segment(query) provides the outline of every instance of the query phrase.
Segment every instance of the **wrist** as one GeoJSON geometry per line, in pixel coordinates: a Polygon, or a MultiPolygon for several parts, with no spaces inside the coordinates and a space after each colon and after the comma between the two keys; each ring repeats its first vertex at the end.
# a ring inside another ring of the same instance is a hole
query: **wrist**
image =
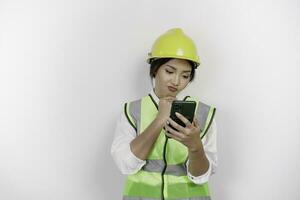
{"type": "Polygon", "coordinates": [[[160,116],[157,116],[154,121],[156,121],[154,122],[160,125],[163,126],[166,124],[167,119],[160,116]]]}
{"type": "Polygon", "coordinates": [[[158,121],[163,122],[161,123],[166,123],[166,122],[168,118],[159,114],[158,114],[155,119],[158,121]]]}
{"type": "Polygon", "coordinates": [[[200,148],[196,147],[191,147],[193,148],[190,148],[187,150],[191,153],[202,153],[202,150],[200,148]]]}
{"type": "Polygon", "coordinates": [[[196,144],[191,146],[191,147],[188,148],[188,151],[191,153],[203,153],[203,148],[201,144],[200,143],[200,142],[196,144]]]}

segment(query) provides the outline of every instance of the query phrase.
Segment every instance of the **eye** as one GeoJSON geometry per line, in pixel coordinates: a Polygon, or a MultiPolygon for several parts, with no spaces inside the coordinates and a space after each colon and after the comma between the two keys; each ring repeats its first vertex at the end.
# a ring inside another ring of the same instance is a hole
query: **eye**
{"type": "Polygon", "coordinates": [[[185,79],[189,79],[190,77],[190,75],[183,75],[184,80],[185,79]]]}
{"type": "Polygon", "coordinates": [[[164,70],[169,74],[172,74],[174,72],[167,70],[169,69],[164,70]]]}

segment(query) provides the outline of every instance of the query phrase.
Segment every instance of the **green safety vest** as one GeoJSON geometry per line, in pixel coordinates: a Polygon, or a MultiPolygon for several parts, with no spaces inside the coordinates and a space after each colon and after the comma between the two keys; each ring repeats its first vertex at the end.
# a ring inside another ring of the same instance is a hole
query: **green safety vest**
{"type": "MultiPolygon", "coordinates": [[[[188,158],[188,148],[174,139],[168,139],[165,135],[165,131],[163,128],[146,160],[146,164],[136,173],[127,177],[123,193],[123,200],[156,200],[160,199],[185,200],[209,200],[210,198],[208,183],[200,185],[193,183],[187,176],[186,162],[188,158]]],[[[134,101],[125,104],[124,109],[125,114],[129,122],[136,131],[137,134],[141,134],[155,118],[158,112],[158,107],[152,96],[149,94],[141,99],[134,101]]],[[[215,108],[207,105],[191,97],[187,96],[184,100],[197,101],[195,116],[197,118],[201,131],[201,138],[205,137],[206,133],[210,126],[215,112],[215,108]]]]}

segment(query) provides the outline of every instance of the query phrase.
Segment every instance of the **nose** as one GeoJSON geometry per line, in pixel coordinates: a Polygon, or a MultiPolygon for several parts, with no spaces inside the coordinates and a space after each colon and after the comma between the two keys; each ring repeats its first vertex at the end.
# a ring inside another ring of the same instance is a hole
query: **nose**
{"type": "Polygon", "coordinates": [[[180,79],[179,75],[174,75],[172,80],[172,84],[175,86],[178,86],[180,81],[180,79]]]}

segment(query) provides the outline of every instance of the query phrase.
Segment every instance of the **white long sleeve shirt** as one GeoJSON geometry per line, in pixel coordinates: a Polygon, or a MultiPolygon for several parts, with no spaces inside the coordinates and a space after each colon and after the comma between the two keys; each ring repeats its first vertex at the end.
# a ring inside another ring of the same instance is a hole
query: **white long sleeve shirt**
{"type": "MultiPolygon", "coordinates": [[[[116,124],[115,133],[113,141],[111,148],[111,153],[114,160],[117,166],[123,174],[128,175],[133,174],[139,171],[146,163],[146,161],[140,159],[133,154],[130,148],[130,144],[132,140],[136,137],[136,132],[134,128],[130,125],[126,117],[124,112],[122,112],[116,124]]],[[[217,166],[217,154],[216,137],[217,131],[215,119],[213,119],[212,123],[204,138],[202,140],[204,150],[209,162],[209,167],[206,173],[199,176],[194,176],[190,174],[188,167],[188,160],[186,164],[187,166],[187,174],[190,180],[196,184],[203,184],[208,182],[210,175],[214,174],[216,170],[217,166]]],[[[156,95],[152,90],[150,93],[157,104],[159,103],[159,99],[156,95]]],[[[183,99],[179,94],[176,99],[183,99]]]]}

